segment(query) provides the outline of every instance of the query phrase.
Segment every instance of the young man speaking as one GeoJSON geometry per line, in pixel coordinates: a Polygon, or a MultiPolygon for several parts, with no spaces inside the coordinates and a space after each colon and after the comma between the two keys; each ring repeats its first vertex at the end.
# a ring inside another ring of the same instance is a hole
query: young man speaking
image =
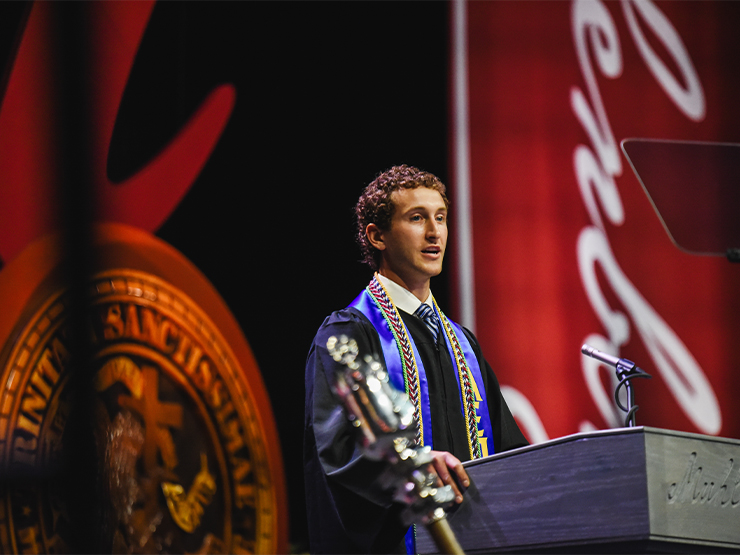
{"type": "Polygon", "coordinates": [[[448,236],[448,203],[445,186],[435,175],[404,165],[386,171],[366,187],[356,206],[359,243],[365,260],[376,272],[367,288],[346,308],[329,315],[317,333],[307,359],[304,454],[307,509],[311,553],[402,553],[413,550],[413,536],[399,519],[403,506],[392,501],[391,492],[380,487],[377,480],[384,470],[383,464],[365,459],[356,445],[354,431],[330,390],[337,370],[343,371],[326,351],[328,337],[345,335],[356,340],[361,355],[375,353],[385,365],[393,385],[407,394],[414,403],[419,432],[416,443],[432,447],[433,465],[441,481],[455,490],[457,503],[463,500],[458,484],[465,488],[469,481],[461,462],[527,444],[502,397],[496,375],[483,357],[474,334],[449,320],[436,304],[430,289],[430,279],[441,272],[448,236]]]}

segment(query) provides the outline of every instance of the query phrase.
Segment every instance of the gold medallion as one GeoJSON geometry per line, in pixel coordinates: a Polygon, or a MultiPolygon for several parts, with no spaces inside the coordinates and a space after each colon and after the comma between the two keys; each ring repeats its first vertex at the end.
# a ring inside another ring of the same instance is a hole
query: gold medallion
{"type": "MultiPolygon", "coordinates": [[[[115,226],[104,229],[98,241],[100,266],[88,284],[90,306],[85,328],[91,352],[94,433],[104,506],[100,508],[110,526],[110,548],[116,553],[273,553],[284,549],[285,524],[281,466],[271,443],[277,443],[263,389],[248,378],[256,369],[250,352],[217,295],[199,288],[200,303],[168,280],[168,274],[191,288],[201,277],[185,263],[164,244],[135,230],[115,226]]],[[[69,553],[69,492],[59,478],[63,460],[69,460],[64,434],[76,401],[70,366],[70,296],[65,288],[55,288],[48,276],[34,288],[4,347],[0,369],[0,460],[3,478],[0,484],[0,549],[7,553],[69,553]]]]}

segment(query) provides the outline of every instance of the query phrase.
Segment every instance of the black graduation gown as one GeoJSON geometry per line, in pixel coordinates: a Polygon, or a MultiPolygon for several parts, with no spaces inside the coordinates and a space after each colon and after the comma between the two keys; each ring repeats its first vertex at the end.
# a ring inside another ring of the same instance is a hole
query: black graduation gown
{"type": "MultiPolygon", "coordinates": [[[[374,353],[383,361],[382,350],[377,332],[364,315],[353,307],[330,314],[318,331],[308,355],[305,375],[306,395],[304,430],[304,466],[307,513],[311,553],[406,553],[403,539],[407,528],[401,522],[399,516],[404,507],[392,501],[392,492],[383,490],[376,482],[384,469],[382,464],[365,459],[356,444],[355,431],[349,424],[330,387],[337,369],[344,370],[328,354],[326,343],[329,337],[345,335],[357,341],[360,354],[374,353]]],[[[434,450],[449,451],[462,461],[470,459],[464,418],[461,411],[456,371],[441,334],[437,346],[422,320],[399,309],[402,318],[418,349],[427,376],[431,410],[433,445],[434,450]]],[[[502,396],[496,376],[482,355],[477,341],[471,332],[464,330],[472,346],[481,368],[493,430],[489,442],[489,453],[500,452],[527,444],[502,396]]]]}

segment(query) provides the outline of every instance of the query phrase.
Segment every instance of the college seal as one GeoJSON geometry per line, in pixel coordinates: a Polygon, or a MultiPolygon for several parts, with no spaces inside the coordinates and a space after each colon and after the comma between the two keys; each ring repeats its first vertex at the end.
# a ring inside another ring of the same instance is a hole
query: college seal
{"type": "MultiPolygon", "coordinates": [[[[283,549],[282,469],[268,438],[274,431],[266,421],[264,392],[246,378],[244,342],[233,349],[236,323],[227,320],[225,333],[199,302],[169,281],[166,274],[184,262],[169,248],[145,237],[148,249],[171,257],[169,263],[158,257],[154,268],[141,261],[139,244],[127,255],[105,256],[88,284],[89,307],[85,329],[90,352],[93,427],[101,517],[111,550],[117,553],[155,552],[186,553],[273,553],[283,549]],[[116,260],[134,262],[118,268],[110,267],[116,260]]],[[[48,278],[29,297],[2,352],[0,378],[0,462],[4,479],[0,483],[0,549],[7,553],[59,553],[75,550],[67,534],[71,528],[69,486],[62,477],[63,461],[70,461],[67,433],[77,400],[70,360],[70,296],[65,287],[55,288],[48,278]]],[[[141,233],[113,225],[98,244],[104,255],[112,243],[129,245],[131,233],[141,239],[141,233]]],[[[224,325],[224,307],[212,308],[221,300],[211,293],[200,299],[224,325]]],[[[178,278],[192,288],[199,275],[189,266],[190,275],[178,278]]]]}

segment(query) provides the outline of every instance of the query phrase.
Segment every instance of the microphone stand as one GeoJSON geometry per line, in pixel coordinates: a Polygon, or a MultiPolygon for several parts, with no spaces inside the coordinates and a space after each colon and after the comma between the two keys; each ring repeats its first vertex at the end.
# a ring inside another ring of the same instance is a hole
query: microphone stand
{"type": "Polygon", "coordinates": [[[625,427],[632,427],[636,426],[635,414],[639,407],[634,401],[634,392],[632,388],[631,379],[636,378],[653,378],[650,374],[646,373],[633,362],[627,359],[615,357],[606,353],[601,352],[586,344],[584,344],[581,349],[582,353],[611,366],[615,367],[617,378],[620,380],[615,389],[614,396],[616,404],[622,411],[626,412],[625,427]],[[627,399],[627,408],[623,405],[619,398],[619,392],[622,387],[625,387],[627,399]]]}

